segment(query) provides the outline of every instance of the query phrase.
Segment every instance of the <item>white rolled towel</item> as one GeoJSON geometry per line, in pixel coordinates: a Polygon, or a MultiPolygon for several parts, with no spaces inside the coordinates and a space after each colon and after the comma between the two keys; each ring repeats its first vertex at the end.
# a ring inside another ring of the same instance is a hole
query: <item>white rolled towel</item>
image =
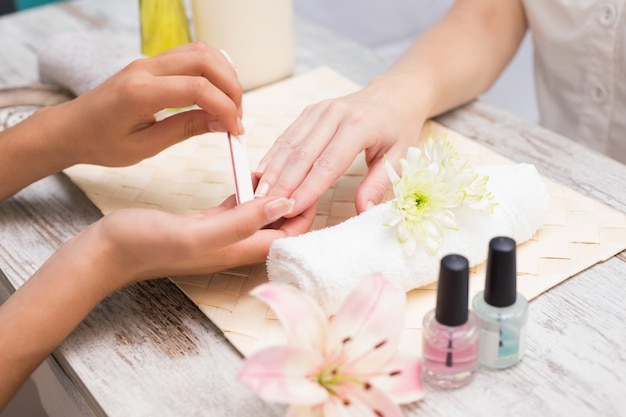
{"type": "Polygon", "coordinates": [[[492,192],[498,204],[492,214],[462,206],[454,210],[458,226],[457,230],[444,229],[442,244],[433,256],[425,247],[418,247],[413,256],[407,255],[398,240],[395,229],[384,226],[391,203],[382,203],[337,225],[298,236],[279,239],[272,244],[267,261],[268,279],[294,284],[315,298],[329,315],[335,313],[343,301],[362,278],[378,272],[407,291],[429,284],[437,280],[441,257],[452,253],[464,255],[472,266],[482,262],[487,258],[488,243],[494,236],[509,236],[519,244],[529,240],[540,226],[549,208],[549,194],[535,167],[529,164],[514,164],[509,165],[485,165],[474,168],[477,173],[490,176],[486,189],[492,192]]]}
{"type": "Polygon", "coordinates": [[[108,37],[95,33],[73,32],[53,36],[37,51],[38,65],[40,79],[43,83],[60,85],[78,96],[96,87],[135,59],[144,57],[140,52],[112,40],[108,37]]]}

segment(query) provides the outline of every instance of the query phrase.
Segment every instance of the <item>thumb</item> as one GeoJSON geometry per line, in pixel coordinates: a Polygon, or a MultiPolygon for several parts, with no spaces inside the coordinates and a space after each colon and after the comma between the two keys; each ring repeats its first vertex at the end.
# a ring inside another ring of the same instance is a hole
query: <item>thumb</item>
{"type": "Polygon", "coordinates": [[[355,202],[357,213],[360,213],[382,202],[391,184],[388,174],[381,158],[378,162],[371,166],[368,172],[360,184],[357,190],[355,202]]]}
{"type": "Polygon", "coordinates": [[[211,240],[215,242],[219,242],[223,245],[228,245],[245,239],[252,235],[264,226],[273,222],[279,219],[292,211],[294,205],[293,201],[283,197],[266,197],[255,199],[239,205],[230,209],[222,210],[217,214],[211,215],[211,224],[206,226],[211,228],[212,234],[211,240]]]}
{"type": "MultiPolygon", "coordinates": [[[[150,147],[157,153],[166,148],[191,137],[210,132],[217,131],[225,132],[230,129],[223,123],[203,110],[189,110],[168,117],[152,125],[144,131],[146,141],[150,142],[150,147]]],[[[237,129],[237,121],[233,120],[234,128],[237,129]]]]}

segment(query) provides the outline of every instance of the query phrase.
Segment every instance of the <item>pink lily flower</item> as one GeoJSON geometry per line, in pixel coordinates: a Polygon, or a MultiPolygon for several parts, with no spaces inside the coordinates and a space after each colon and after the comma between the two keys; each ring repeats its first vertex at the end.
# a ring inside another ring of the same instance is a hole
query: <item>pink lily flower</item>
{"type": "Polygon", "coordinates": [[[363,280],[347,298],[335,316],[329,321],[318,304],[309,296],[291,285],[273,282],[261,285],[253,290],[252,294],[270,306],[286,330],[289,344],[270,347],[255,353],[246,360],[238,378],[248,384],[265,401],[291,404],[286,416],[360,416],[387,417],[404,416],[398,405],[415,401],[423,397],[420,374],[422,366],[418,356],[408,358],[398,353],[397,348],[403,327],[406,299],[406,293],[378,274],[363,280]]]}

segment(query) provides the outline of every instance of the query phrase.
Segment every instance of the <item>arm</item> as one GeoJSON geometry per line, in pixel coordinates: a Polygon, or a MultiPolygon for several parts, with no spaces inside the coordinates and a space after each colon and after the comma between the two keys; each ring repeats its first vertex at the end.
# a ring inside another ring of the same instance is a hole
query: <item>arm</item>
{"type": "Polygon", "coordinates": [[[28,376],[101,300],[119,288],[136,281],[166,276],[187,275],[214,272],[238,265],[264,262],[270,244],[274,239],[304,232],[310,227],[314,216],[314,210],[283,223],[279,229],[261,227],[280,218],[294,207],[288,199],[267,197],[236,206],[233,197],[221,205],[203,212],[180,216],[154,210],[140,209],[119,210],[99,220],[62,246],[27,282],[0,307],[0,411],[28,376]]]}
{"type": "MultiPolygon", "coordinates": [[[[236,206],[233,196],[220,206],[202,212],[180,216],[154,210],[136,209],[119,210],[102,218],[62,246],[27,282],[0,307],[0,410],[4,406],[27,377],[102,299],[120,287],[136,281],[168,276],[208,273],[239,265],[263,263],[273,239],[295,235],[309,230],[315,213],[314,207],[300,215],[287,220],[280,218],[292,210],[294,204],[285,198],[267,197],[236,206]]],[[[23,122],[0,134],[0,200],[5,198],[36,180],[77,163],[87,163],[118,166],[132,164],[188,137],[209,131],[228,131],[241,134],[241,89],[234,70],[221,53],[203,44],[197,43],[176,48],[154,58],[135,61],[97,88],[69,102],[40,110],[23,122]],[[172,116],[162,121],[155,121],[154,114],[164,108],[189,106],[194,104],[201,108],[172,116]]]]}
{"type": "Polygon", "coordinates": [[[25,121],[0,134],[0,202],[34,181],[78,163],[86,163],[113,166],[130,165],[155,154],[169,146],[192,136],[210,131],[229,131],[234,134],[241,134],[243,130],[240,119],[242,91],[234,69],[221,52],[202,43],[193,43],[173,49],[153,58],[136,60],[98,87],[71,101],[55,106],[41,109],[25,121]],[[157,122],[153,115],[164,108],[190,106],[196,104],[202,109],[185,112],[157,122]]]}
{"type": "Polygon", "coordinates": [[[385,154],[393,164],[405,156],[408,146],[415,143],[425,120],[471,100],[489,88],[514,55],[524,35],[527,25],[521,0],[458,0],[443,20],[428,31],[384,74],[376,78],[365,88],[351,95],[309,106],[280,137],[261,161],[258,169],[260,178],[257,195],[277,195],[290,196],[296,200],[294,215],[309,206],[347,169],[359,153],[364,150],[369,170],[357,192],[356,209],[360,212],[381,201],[390,184],[382,162],[385,154]]]}

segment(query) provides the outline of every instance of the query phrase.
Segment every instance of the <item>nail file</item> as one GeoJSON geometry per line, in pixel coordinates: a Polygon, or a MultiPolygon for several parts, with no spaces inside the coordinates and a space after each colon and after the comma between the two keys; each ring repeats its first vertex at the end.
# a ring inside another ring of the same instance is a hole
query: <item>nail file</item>
{"type": "Polygon", "coordinates": [[[244,136],[234,136],[228,133],[228,138],[234,177],[237,205],[254,199],[254,194],[245,141],[244,136]]]}

